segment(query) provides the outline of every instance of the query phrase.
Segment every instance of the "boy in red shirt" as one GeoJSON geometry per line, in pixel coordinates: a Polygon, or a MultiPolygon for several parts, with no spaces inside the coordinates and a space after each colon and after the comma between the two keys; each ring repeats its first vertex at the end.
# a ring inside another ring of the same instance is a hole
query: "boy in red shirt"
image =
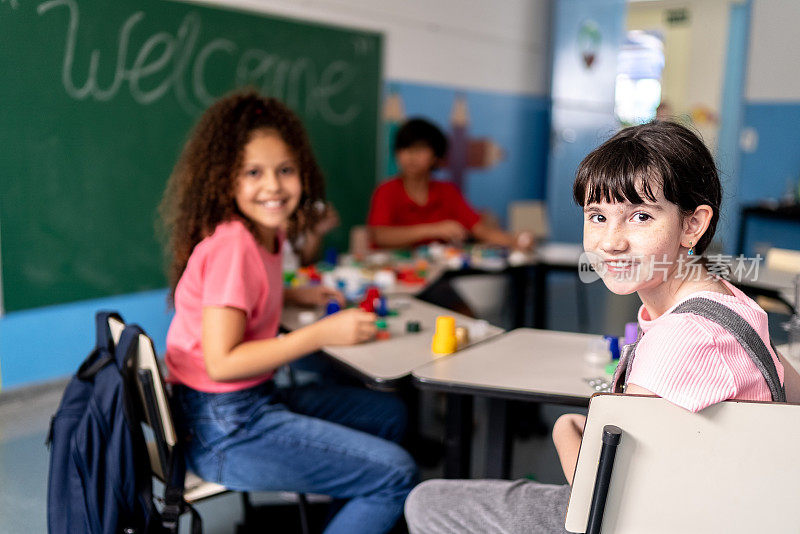
{"type": "Polygon", "coordinates": [[[482,221],[480,216],[466,201],[463,196],[453,184],[431,180],[431,173],[442,161],[447,151],[447,140],[440,130],[430,122],[419,118],[409,120],[398,130],[394,145],[395,155],[401,175],[378,186],[373,195],[367,221],[373,242],[376,246],[386,248],[403,248],[436,241],[461,243],[471,236],[480,242],[512,248],[529,249],[533,244],[533,236],[525,231],[515,236],[482,221]]]}

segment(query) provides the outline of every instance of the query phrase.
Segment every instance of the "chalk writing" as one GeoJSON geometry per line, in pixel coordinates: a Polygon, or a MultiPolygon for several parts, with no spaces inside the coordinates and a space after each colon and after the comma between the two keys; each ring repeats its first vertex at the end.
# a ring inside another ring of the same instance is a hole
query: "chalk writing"
{"type": "MultiPolygon", "coordinates": [[[[137,26],[146,16],[143,11],[134,12],[120,26],[116,41],[116,56],[102,56],[99,49],[92,50],[87,61],[76,61],[78,36],[80,29],[80,13],[77,0],[48,0],[37,6],[37,15],[42,16],[59,7],[66,9],[68,14],[61,78],[64,89],[71,98],[78,100],[90,98],[100,101],[110,101],[122,91],[126,83],[132,98],[141,105],[153,104],[171,92],[183,110],[194,116],[222,95],[212,93],[207,84],[209,64],[231,66],[231,86],[255,85],[264,93],[281,99],[308,118],[319,117],[332,125],[344,125],[353,121],[362,110],[358,104],[350,102],[339,109],[335,104],[338,96],[348,91],[357,78],[357,69],[346,60],[334,60],[320,68],[308,57],[287,58],[259,49],[242,49],[233,41],[220,37],[199,43],[203,22],[194,11],[185,15],[174,34],[164,31],[148,36],[134,54],[130,54],[132,36],[137,26]],[[97,72],[110,70],[109,65],[101,65],[102,61],[113,62],[113,76],[107,86],[101,87],[97,72]],[[76,81],[75,64],[89,65],[82,84],[76,81]]],[[[9,0],[13,7],[17,0],[9,0]]]]}

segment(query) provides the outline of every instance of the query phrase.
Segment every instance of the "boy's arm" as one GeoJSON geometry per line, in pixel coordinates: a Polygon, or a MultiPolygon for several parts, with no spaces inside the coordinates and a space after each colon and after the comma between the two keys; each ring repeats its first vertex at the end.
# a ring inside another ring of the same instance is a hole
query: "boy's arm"
{"type": "Polygon", "coordinates": [[[403,226],[370,226],[371,237],[376,246],[387,248],[396,248],[409,247],[421,241],[432,239],[439,239],[451,242],[463,242],[468,234],[467,230],[458,222],[451,220],[446,220],[435,223],[431,223],[403,226]]]}
{"type": "Polygon", "coordinates": [[[533,236],[528,232],[522,232],[516,235],[505,231],[498,227],[486,224],[482,219],[472,227],[471,231],[474,237],[479,241],[487,244],[500,246],[508,248],[514,248],[522,250],[529,250],[533,248],[534,242],[533,236]]]}
{"type": "Polygon", "coordinates": [[[483,243],[510,248],[514,247],[516,243],[514,236],[498,227],[490,226],[481,220],[472,227],[471,232],[475,238],[477,240],[483,243]]]}

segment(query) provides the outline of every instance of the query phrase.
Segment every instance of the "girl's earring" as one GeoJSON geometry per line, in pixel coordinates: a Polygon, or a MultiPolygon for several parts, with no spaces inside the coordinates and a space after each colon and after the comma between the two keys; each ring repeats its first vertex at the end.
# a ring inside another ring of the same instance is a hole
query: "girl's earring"
{"type": "Polygon", "coordinates": [[[695,253],[693,245],[693,244],[690,240],[689,247],[690,247],[688,251],[688,255],[694,255],[695,253]]]}

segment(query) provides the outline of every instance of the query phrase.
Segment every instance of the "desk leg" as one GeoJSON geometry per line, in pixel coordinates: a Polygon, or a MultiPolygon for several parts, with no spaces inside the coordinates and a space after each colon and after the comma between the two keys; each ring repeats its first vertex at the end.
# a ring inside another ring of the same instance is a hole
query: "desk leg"
{"type": "Polygon", "coordinates": [[[546,304],[547,298],[547,291],[546,282],[547,270],[544,266],[538,265],[534,268],[534,327],[540,329],[547,329],[547,308],[546,304]]]}
{"type": "Polygon", "coordinates": [[[487,444],[485,463],[485,477],[489,479],[509,479],[511,472],[511,465],[513,442],[508,419],[507,401],[502,399],[490,398],[488,407],[487,444]]]}
{"type": "Polygon", "coordinates": [[[528,267],[520,267],[511,269],[510,273],[511,279],[511,292],[513,304],[512,328],[518,328],[525,327],[527,323],[526,320],[526,315],[528,300],[528,280],[530,275],[530,271],[528,267]]]}
{"type": "Polygon", "coordinates": [[[473,424],[473,401],[472,396],[452,393],[447,395],[446,453],[444,471],[444,478],[470,478],[470,473],[472,432],[473,424]]]}

